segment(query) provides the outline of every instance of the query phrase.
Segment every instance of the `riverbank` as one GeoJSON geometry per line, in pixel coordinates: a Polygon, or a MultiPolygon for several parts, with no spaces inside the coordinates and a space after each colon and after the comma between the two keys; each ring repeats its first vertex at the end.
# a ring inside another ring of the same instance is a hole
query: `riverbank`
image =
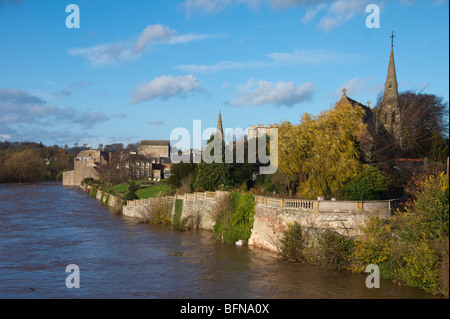
{"type": "MultiPolygon", "coordinates": [[[[177,299],[191,300],[191,304],[202,304],[202,300],[231,299],[244,303],[243,299],[267,299],[267,303],[275,299],[294,299],[291,303],[294,310],[305,299],[304,305],[316,304],[311,299],[417,299],[433,298],[422,291],[406,287],[400,287],[388,281],[382,280],[380,289],[367,289],[364,284],[366,276],[347,272],[331,272],[303,263],[290,263],[282,259],[276,254],[250,246],[225,245],[216,240],[210,231],[201,230],[181,232],[164,225],[141,224],[134,219],[113,214],[105,205],[99,205],[99,201],[88,197],[87,193],[79,188],[63,188],[60,183],[34,183],[28,184],[0,185],[0,231],[3,240],[0,246],[0,297],[6,299],[12,298],[23,299],[134,299],[138,298],[156,300],[149,305],[159,308],[159,300],[172,300],[177,306],[177,299]],[[65,284],[68,274],[65,270],[68,264],[77,264],[80,269],[80,289],[68,289],[65,284]]],[[[278,307],[271,309],[272,316],[278,317],[278,307]]],[[[169,301],[164,305],[173,306],[169,301]]]]}
{"type": "MultiPolygon", "coordinates": [[[[284,254],[286,237],[292,225],[298,225],[301,230],[301,237],[295,245],[303,249],[298,259],[332,270],[347,270],[364,274],[366,265],[377,264],[381,269],[381,277],[405,284],[425,289],[428,293],[448,295],[445,291],[445,284],[441,287],[440,280],[445,280],[442,269],[448,268],[448,242],[446,250],[427,251],[427,246],[422,241],[419,248],[408,248],[406,255],[414,259],[395,259],[396,250],[410,247],[412,242],[393,240],[390,231],[391,216],[398,204],[396,200],[386,201],[323,201],[289,200],[258,196],[254,196],[253,212],[249,220],[251,226],[248,238],[236,237],[235,241],[269,251],[284,254]],[[415,267],[419,267],[419,272],[409,273],[415,267]]],[[[121,208],[123,216],[130,217],[141,220],[162,222],[175,225],[183,224],[183,229],[201,229],[214,232],[216,238],[224,240],[223,228],[219,234],[217,227],[225,197],[230,197],[230,192],[216,191],[170,196],[150,199],[129,201],[121,208]],[[154,218],[155,211],[166,216],[154,218]]],[[[111,200],[111,195],[98,191],[95,197],[105,205],[107,196],[116,209],[120,203],[117,199],[111,200]]],[[[242,218],[230,215],[231,219],[242,218]]],[[[242,228],[240,224],[232,227],[242,228]]]]}
{"type": "MultiPolygon", "coordinates": [[[[254,196],[255,213],[251,236],[248,240],[249,245],[275,252],[280,252],[279,242],[289,225],[296,222],[311,232],[315,230],[329,230],[339,234],[352,237],[361,235],[361,227],[365,225],[366,220],[371,217],[379,217],[387,220],[398,205],[398,200],[374,201],[324,201],[281,199],[262,196],[254,196]]],[[[100,204],[109,206],[124,216],[143,220],[147,218],[153,207],[161,203],[167,203],[167,211],[172,222],[175,214],[175,201],[181,202],[180,212],[177,218],[188,221],[192,224],[190,228],[213,231],[216,222],[218,206],[223,198],[229,196],[229,192],[222,191],[210,192],[199,192],[188,194],[158,197],[138,200],[126,201],[119,197],[97,189],[93,195],[91,187],[82,187],[87,193],[99,200],[100,204]]]]}

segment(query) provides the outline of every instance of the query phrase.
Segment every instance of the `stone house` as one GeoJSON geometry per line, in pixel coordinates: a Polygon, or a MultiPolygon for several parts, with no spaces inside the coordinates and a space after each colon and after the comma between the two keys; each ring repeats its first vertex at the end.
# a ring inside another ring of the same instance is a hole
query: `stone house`
{"type": "Polygon", "coordinates": [[[121,163],[121,167],[130,178],[143,179],[164,179],[165,177],[170,175],[170,166],[172,162],[170,156],[170,141],[162,140],[142,140],[136,152],[131,152],[122,156],[121,163]],[[130,172],[131,169],[134,172],[130,172]]]}
{"type": "Polygon", "coordinates": [[[98,170],[100,166],[108,163],[109,159],[109,154],[103,151],[96,149],[91,149],[87,150],[84,150],[78,153],[74,160],[74,170],[63,172],[63,186],[76,186],[81,185],[81,182],[86,178],[99,179],[99,172],[98,170]]]}

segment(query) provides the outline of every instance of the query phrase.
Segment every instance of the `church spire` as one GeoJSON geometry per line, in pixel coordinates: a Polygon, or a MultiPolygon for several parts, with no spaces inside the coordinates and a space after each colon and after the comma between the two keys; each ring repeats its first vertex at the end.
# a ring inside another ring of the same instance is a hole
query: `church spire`
{"type": "Polygon", "coordinates": [[[223,128],[222,123],[221,112],[219,108],[219,114],[217,126],[217,133],[218,131],[221,135],[222,139],[224,138],[223,128]]]}
{"type": "Polygon", "coordinates": [[[399,101],[398,90],[398,85],[395,66],[393,45],[394,33],[393,31],[391,37],[391,50],[389,63],[384,93],[383,102],[383,107],[385,116],[384,123],[386,128],[393,134],[395,130],[394,126],[399,123],[400,119],[399,101]]]}

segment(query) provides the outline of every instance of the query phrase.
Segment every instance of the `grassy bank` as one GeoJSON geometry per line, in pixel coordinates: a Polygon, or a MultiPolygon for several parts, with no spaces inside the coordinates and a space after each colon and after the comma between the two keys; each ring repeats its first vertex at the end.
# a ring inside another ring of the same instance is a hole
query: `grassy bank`
{"type": "MultiPolygon", "coordinates": [[[[134,181],[138,189],[135,193],[139,199],[143,199],[161,196],[169,195],[173,192],[171,186],[166,183],[162,181],[158,182],[140,181],[134,181]]],[[[119,195],[124,195],[128,192],[129,183],[121,183],[108,188],[105,190],[109,193],[119,195]]]]}

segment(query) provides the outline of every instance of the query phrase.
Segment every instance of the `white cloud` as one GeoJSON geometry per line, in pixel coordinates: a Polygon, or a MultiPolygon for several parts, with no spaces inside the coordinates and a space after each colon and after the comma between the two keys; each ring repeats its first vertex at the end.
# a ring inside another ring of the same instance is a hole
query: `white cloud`
{"type": "Polygon", "coordinates": [[[222,61],[209,65],[193,64],[179,65],[175,68],[191,73],[213,73],[221,71],[241,69],[262,68],[278,66],[290,66],[302,64],[305,65],[309,65],[313,64],[318,65],[332,63],[345,63],[349,62],[354,63],[360,61],[364,61],[364,57],[359,55],[323,50],[299,49],[289,53],[279,52],[272,53],[265,55],[270,58],[270,60],[262,61],[261,60],[257,61],[237,62],[233,61],[222,61]]]}
{"type": "Polygon", "coordinates": [[[85,58],[90,61],[93,66],[118,65],[124,62],[139,59],[148,47],[152,44],[174,44],[187,43],[200,40],[219,37],[216,35],[199,34],[191,33],[178,35],[176,30],[172,30],[168,27],[161,24],[147,26],[136,38],[131,38],[124,41],[117,41],[110,43],[99,44],[92,47],[84,48],[72,48],[68,50],[68,54],[74,56],[80,56],[85,58]]]}
{"type": "Polygon", "coordinates": [[[187,0],[183,2],[182,6],[184,6],[187,15],[191,15],[193,12],[212,13],[216,13],[221,11],[227,7],[231,5],[232,0],[187,0]]]}
{"type": "Polygon", "coordinates": [[[162,126],[166,124],[162,121],[158,120],[153,120],[155,121],[150,121],[145,124],[149,125],[156,126],[162,126]]]}
{"type": "MultiPolygon", "coordinates": [[[[317,25],[318,28],[328,32],[334,28],[345,23],[357,14],[365,14],[365,7],[372,1],[368,0],[185,0],[181,5],[185,10],[188,17],[195,12],[203,14],[216,14],[236,4],[244,4],[252,8],[256,9],[261,6],[270,4],[275,9],[285,10],[297,6],[306,8],[306,12],[302,19],[303,23],[308,23],[321,13],[321,18],[317,25]]],[[[439,3],[448,2],[448,0],[434,0],[439,3]]],[[[412,1],[410,0],[401,0],[404,1],[412,1]]]]}
{"type": "Polygon", "coordinates": [[[206,39],[215,39],[221,37],[221,35],[215,34],[211,35],[207,34],[203,34],[187,33],[189,34],[175,35],[173,36],[165,42],[168,44],[181,44],[198,41],[206,39]]]}
{"type": "Polygon", "coordinates": [[[126,42],[113,42],[115,43],[100,44],[93,47],[85,48],[72,48],[68,50],[69,55],[76,56],[81,56],[85,58],[91,62],[93,66],[113,65],[117,65],[123,62],[139,58],[142,54],[139,52],[135,52],[127,48],[126,42]]]}
{"type": "Polygon", "coordinates": [[[261,4],[267,0],[186,0],[180,5],[183,6],[188,16],[195,12],[199,12],[203,14],[214,14],[218,13],[231,6],[235,3],[240,4],[244,4],[256,10],[261,4]]]}
{"type": "Polygon", "coordinates": [[[294,6],[311,6],[320,5],[320,4],[329,2],[332,0],[272,0],[272,6],[279,9],[283,9],[290,8],[294,6]]]}
{"type": "Polygon", "coordinates": [[[243,62],[225,61],[221,61],[215,64],[207,65],[192,64],[182,65],[176,66],[176,68],[187,72],[194,73],[213,73],[226,70],[243,69],[261,67],[266,67],[269,63],[260,61],[250,62],[243,62]]]}
{"type": "Polygon", "coordinates": [[[0,138],[3,139],[7,140],[11,138],[11,135],[7,134],[0,134],[0,138]]]}
{"type": "Polygon", "coordinates": [[[376,94],[383,90],[383,84],[381,83],[375,84],[371,83],[372,79],[371,77],[366,77],[368,78],[362,79],[357,77],[351,79],[344,84],[339,87],[334,93],[327,94],[327,98],[340,98],[342,95],[342,91],[344,88],[347,90],[346,95],[350,97],[359,95],[364,94],[376,94]]]}
{"type": "Polygon", "coordinates": [[[310,21],[315,18],[315,17],[325,6],[324,2],[314,7],[308,7],[304,16],[301,21],[305,23],[310,21]]]}
{"type": "Polygon", "coordinates": [[[131,105],[158,98],[167,99],[173,97],[185,97],[189,93],[197,89],[201,82],[193,75],[175,77],[163,75],[154,79],[148,83],[141,84],[137,89],[132,92],[130,103],[131,105]]]}
{"type": "Polygon", "coordinates": [[[432,5],[437,6],[441,5],[446,4],[450,1],[448,0],[435,0],[432,4],[432,5]]]}
{"type": "Polygon", "coordinates": [[[7,89],[0,89],[0,124],[7,126],[21,125],[30,126],[47,126],[56,123],[73,123],[81,125],[84,128],[92,128],[95,124],[106,121],[118,115],[108,116],[101,112],[94,112],[86,111],[82,113],[71,107],[61,107],[54,105],[47,105],[47,102],[40,98],[32,95],[25,91],[13,88],[7,89]]]}
{"type": "Polygon", "coordinates": [[[315,85],[311,82],[296,85],[292,82],[286,82],[280,81],[273,83],[268,81],[251,79],[245,85],[241,86],[230,103],[233,106],[258,106],[268,104],[272,104],[278,106],[286,106],[290,107],[297,104],[310,100],[314,93],[315,85]]]}
{"type": "Polygon", "coordinates": [[[266,55],[276,61],[280,63],[291,64],[316,64],[339,63],[353,62],[364,59],[363,57],[353,54],[325,50],[321,50],[299,49],[289,53],[277,52],[266,55]]]}
{"type": "Polygon", "coordinates": [[[371,2],[368,0],[336,0],[332,1],[323,1],[315,6],[308,6],[305,16],[301,20],[306,23],[311,21],[317,16],[319,11],[325,12],[324,13],[318,24],[318,28],[328,32],[334,28],[347,22],[357,14],[364,14],[366,6],[371,2]],[[328,5],[327,2],[332,2],[328,5]]]}
{"type": "Polygon", "coordinates": [[[143,52],[147,47],[150,42],[154,40],[166,40],[172,37],[172,35],[177,32],[172,29],[171,31],[169,27],[159,24],[155,25],[150,25],[145,28],[138,37],[135,45],[132,51],[139,52],[143,52]]]}

